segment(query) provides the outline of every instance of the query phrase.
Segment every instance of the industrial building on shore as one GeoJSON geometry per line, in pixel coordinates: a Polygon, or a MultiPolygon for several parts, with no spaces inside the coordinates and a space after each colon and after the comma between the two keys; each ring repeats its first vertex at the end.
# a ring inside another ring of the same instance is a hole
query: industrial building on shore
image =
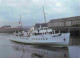
{"type": "Polygon", "coordinates": [[[80,16],[76,16],[76,17],[63,18],[57,19],[53,19],[48,22],[48,27],[52,28],[55,27],[72,27],[70,26],[79,27],[80,25],[80,16]]]}

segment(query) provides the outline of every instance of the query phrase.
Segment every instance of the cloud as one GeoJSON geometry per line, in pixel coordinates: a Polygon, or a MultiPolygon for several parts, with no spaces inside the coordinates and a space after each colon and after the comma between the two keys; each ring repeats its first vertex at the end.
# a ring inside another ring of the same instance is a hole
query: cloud
{"type": "Polygon", "coordinates": [[[39,23],[40,21],[40,23],[44,22],[43,13],[42,15],[43,12],[42,7],[44,6],[45,11],[47,14],[46,13],[47,21],[49,21],[51,19],[56,18],[60,18],[74,16],[79,16],[80,15],[79,11],[80,13],[80,1],[78,0],[73,0],[75,1],[71,0],[0,0],[0,18],[1,18],[0,22],[3,22],[1,23],[0,23],[0,27],[3,23],[3,25],[6,25],[10,24],[14,26],[18,25],[18,21],[20,20],[20,14],[22,17],[23,25],[34,25],[35,23],[39,23]],[[7,23],[6,21],[7,19],[7,23]]]}

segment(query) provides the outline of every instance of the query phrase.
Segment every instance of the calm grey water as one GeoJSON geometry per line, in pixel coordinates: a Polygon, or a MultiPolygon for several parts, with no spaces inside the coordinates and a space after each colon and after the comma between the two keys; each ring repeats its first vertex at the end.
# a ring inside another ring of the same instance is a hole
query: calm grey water
{"type": "MultiPolygon", "coordinates": [[[[9,34],[0,34],[0,58],[80,58],[80,47],[78,42],[78,46],[77,44],[73,45],[71,44],[73,43],[70,43],[70,46],[66,47],[59,47],[49,46],[45,46],[31,45],[26,45],[18,43],[13,42],[8,39],[9,38],[12,36],[9,34]]],[[[71,42],[74,41],[75,40],[71,40],[71,42]]]]}

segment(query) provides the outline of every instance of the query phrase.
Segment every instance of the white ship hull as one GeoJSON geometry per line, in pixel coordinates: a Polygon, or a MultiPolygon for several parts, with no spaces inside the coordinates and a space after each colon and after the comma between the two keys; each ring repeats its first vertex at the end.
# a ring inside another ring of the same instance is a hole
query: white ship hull
{"type": "Polygon", "coordinates": [[[36,44],[41,44],[52,45],[56,45],[67,46],[69,43],[70,33],[64,33],[60,36],[54,36],[55,35],[57,34],[50,35],[46,34],[48,35],[35,36],[27,37],[20,37],[16,36],[10,39],[10,40],[23,43],[36,44]],[[53,35],[54,37],[52,37],[53,35]]]}

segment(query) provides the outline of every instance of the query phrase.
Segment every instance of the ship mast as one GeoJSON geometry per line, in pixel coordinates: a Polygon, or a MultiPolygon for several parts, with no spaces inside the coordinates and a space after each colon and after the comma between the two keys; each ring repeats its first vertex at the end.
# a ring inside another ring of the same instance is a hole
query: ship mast
{"type": "MultiPolygon", "coordinates": [[[[44,14],[46,14],[44,10],[44,6],[43,8],[43,12],[45,23],[46,25],[46,15],[44,14]]],[[[46,27],[46,33],[47,31],[47,25],[46,27]]]]}
{"type": "Polygon", "coordinates": [[[44,10],[44,6],[43,9],[43,11],[45,23],[46,23],[46,18],[45,14],[46,14],[44,10]]]}

